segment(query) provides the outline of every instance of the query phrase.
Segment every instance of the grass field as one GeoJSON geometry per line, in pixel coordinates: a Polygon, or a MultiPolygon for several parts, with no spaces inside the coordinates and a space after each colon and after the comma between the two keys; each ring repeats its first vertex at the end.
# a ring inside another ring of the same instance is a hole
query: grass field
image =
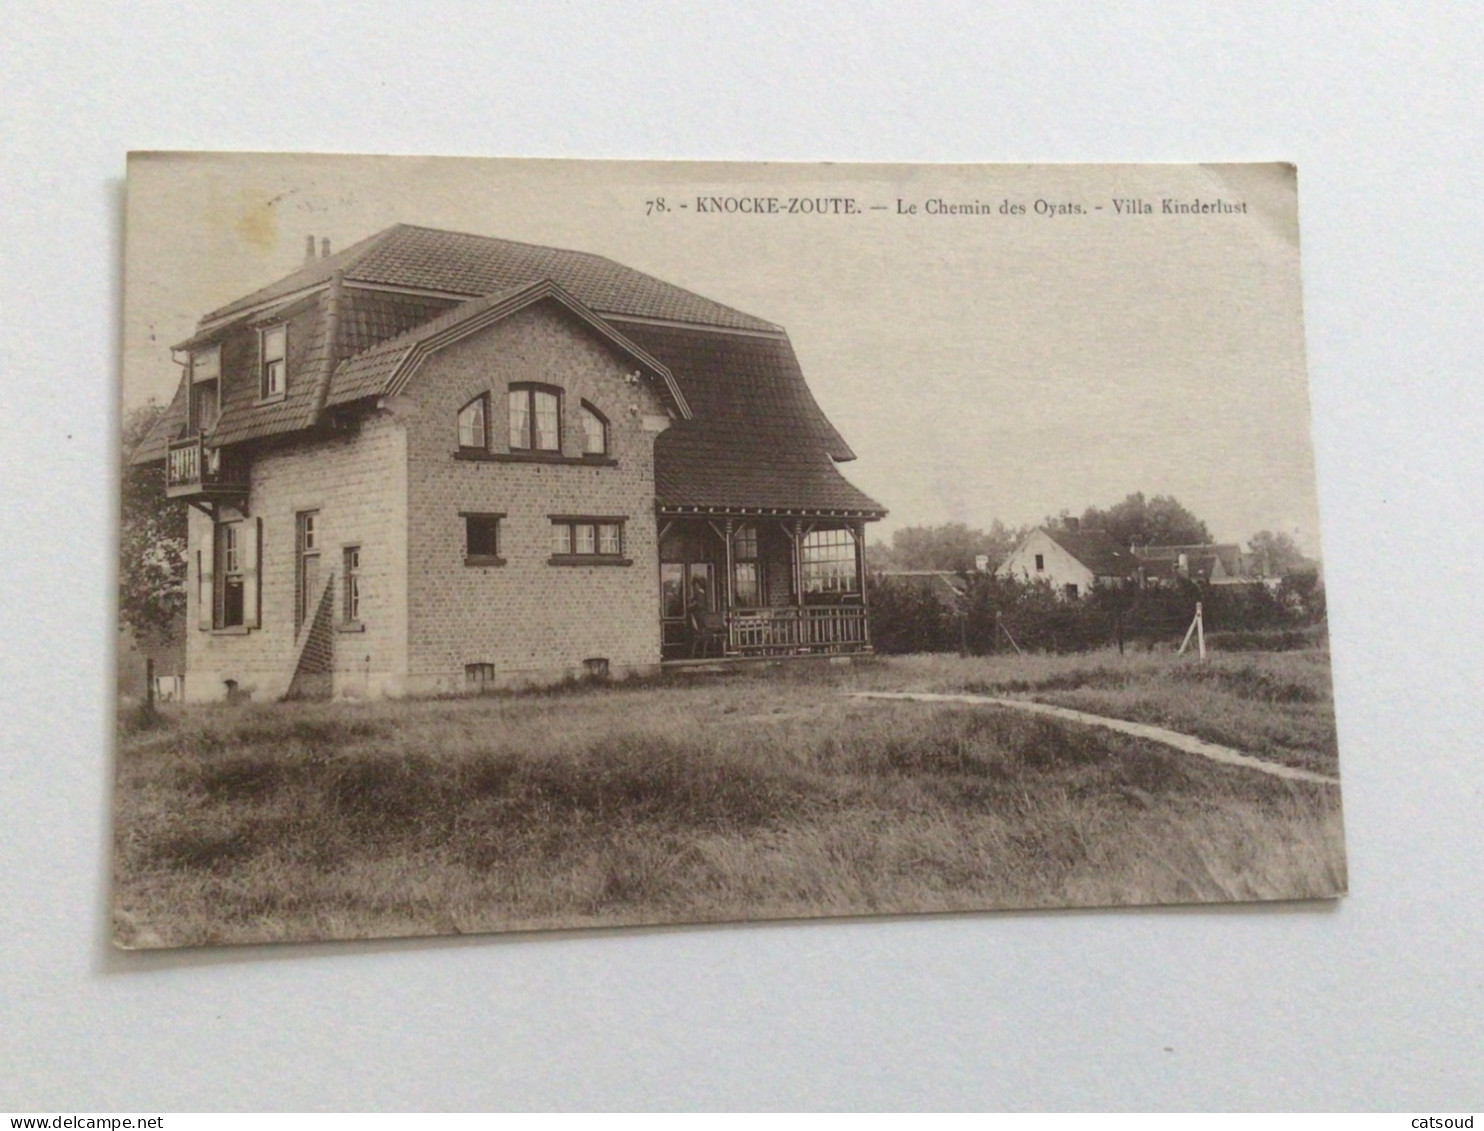
{"type": "Polygon", "coordinates": [[[1103,729],[1032,717],[1001,708],[850,700],[848,690],[973,690],[1019,694],[1183,729],[1296,765],[1334,771],[1334,730],[1324,653],[1218,656],[1204,667],[1169,656],[1026,658],[903,657],[843,665],[804,664],[527,695],[458,700],[186,707],[121,731],[117,769],[115,935],[123,945],[146,946],[830,915],[1332,896],[1345,889],[1339,790],[1223,766],[1103,729]]]}

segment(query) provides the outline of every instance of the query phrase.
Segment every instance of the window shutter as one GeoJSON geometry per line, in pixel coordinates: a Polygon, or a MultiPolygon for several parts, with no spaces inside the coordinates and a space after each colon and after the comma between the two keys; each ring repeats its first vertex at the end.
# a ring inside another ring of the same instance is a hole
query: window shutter
{"type": "Polygon", "coordinates": [[[243,580],[243,625],[252,628],[261,627],[260,614],[261,518],[253,518],[240,525],[241,544],[239,548],[243,580]]]}
{"type": "Polygon", "coordinates": [[[213,574],[215,527],[207,538],[207,548],[196,552],[198,623],[200,629],[210,631],[214,626],[215,594],[213,580],[213,574]]]}

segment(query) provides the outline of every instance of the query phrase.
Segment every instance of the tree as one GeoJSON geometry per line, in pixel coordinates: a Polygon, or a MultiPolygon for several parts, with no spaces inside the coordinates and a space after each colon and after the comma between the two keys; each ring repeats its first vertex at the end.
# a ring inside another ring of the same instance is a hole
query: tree
{"type": "Polygon", "coordinates": [[[991,570],[1006,557],[1021,537],[1023,531],[1012,531],[996,518],[988,532],[959,522],[927,526],[911,526],[894,531],[890,548],[877,541],[868,550],[868,563],[875,569],[974,571],[977,556],[986,555],[991,570]]]}
{"type": "Polygon", "coordinates": [[[1213,540],[1207,525],[1171,496],[1157,495],[1148,500],[1141,491],[1127,496],[1123,501],[1103,510],[1091,506],[1084,511],[1081,521],[1083,527],[1101,529],[1111,535],[1120,545],[1175,545],[1208,544],[1213,540]]]}
{"type": "Polygon", "coordinates": [[[1293,538],[1286,533],[1263,530],[1252,536],[1248,543],[1249,549],[1257,561],[1257,566],[1267,578],[1283,578],[1295,573],[1312,571],[1315,565],[1303,555],[1293,538]]]}
{"type": "Polygon", "coordinates": [[[120,625],[130,627],[140,640],[161,640],[184,614],[186,602],[185,585],[187,522],[187,504],[166,498],[163,473],[158,465],[129,466],[129,456],[163,413],[163,409],[153,401],[125,414],[122,439],[120,558],[120,625]]]}

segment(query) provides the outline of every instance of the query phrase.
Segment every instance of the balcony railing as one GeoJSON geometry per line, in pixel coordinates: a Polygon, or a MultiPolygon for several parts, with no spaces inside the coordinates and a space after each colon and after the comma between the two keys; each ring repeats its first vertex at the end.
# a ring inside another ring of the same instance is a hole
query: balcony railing
{"type": "Polygon", "coordinates": [[[770,655],[847,653],[865,650],[869,644],[866,609],[859,607],[831,606],[793,607],[735,610],[727,614],[728,653],[739,655],[770,655]]]}
{"type": "Polygon", "coordinates": [[[229,460],[225,459],[220,449],[206,447],[199,436],[171,442],[167,450],[166,469],[166,495],[171,498],[200,496],[225,497],[243,494],[247,488],[247,476],[229,460]]]}

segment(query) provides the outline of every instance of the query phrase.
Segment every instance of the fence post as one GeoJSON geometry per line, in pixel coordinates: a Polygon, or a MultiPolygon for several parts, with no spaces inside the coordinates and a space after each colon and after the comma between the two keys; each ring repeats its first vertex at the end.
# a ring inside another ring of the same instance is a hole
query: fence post
{"type": "Polygon", "coordinates": [[[147,656],[145,660],[146,701],[146,710],[153,712],[155,705],[155,667],[153,658],[147,656]]]}
{"type": "Polygon", "coordinates": [[[1204,641],[1203,614],[1203,606],[1201,602],[1197,602],[1196,608],[1195,625],[1197,636],[1199,657],[1203,662],[1206,658],[1206,649],[1204,641]]]}

